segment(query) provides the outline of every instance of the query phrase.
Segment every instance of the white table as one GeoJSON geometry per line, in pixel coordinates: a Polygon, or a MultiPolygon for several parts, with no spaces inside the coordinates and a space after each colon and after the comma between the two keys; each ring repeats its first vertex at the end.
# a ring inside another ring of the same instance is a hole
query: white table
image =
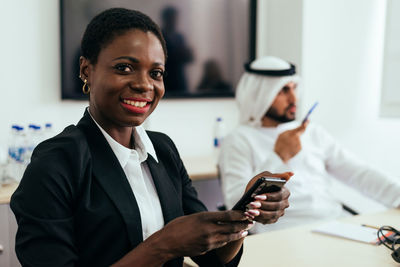
{"type": "MultiPolygon", "coordinates": [[[[391,257],[392,251],[382,245],[378,246],[330,236],[310,232],[321,222],[297,227],[254,235],[249,236],[245,239],[244,246],[244,252],[239,267],[247,267],[254,266],[261,267],[266,266],[271,267],[300,267],[304,266],[311,267],[315,266],[334,267],[361,266],[365,267],[400,266],[391,257]]],[[[372,214],[366,214],[344,218],[340,220],[346,222],[358,224],[366,224],[379,226],[388,225],[400,229],[400,209],[393,209],[384,212],[372,214]]],[[[185,263],[189,266],[196,266],[189,258],[185,258],[185,263]]]]}

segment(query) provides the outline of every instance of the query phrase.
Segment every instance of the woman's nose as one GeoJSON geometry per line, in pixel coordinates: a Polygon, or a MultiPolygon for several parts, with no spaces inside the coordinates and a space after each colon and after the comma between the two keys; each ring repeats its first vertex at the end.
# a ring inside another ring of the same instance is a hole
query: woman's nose
{"type": "Polygon", "coordinates": [[[135,90],[142,91],[148,91],[153,90],[153,84],[148,74],[147,73],[143,73],[141,72],[134,76],[132,81],[130,83],[130,87],[135,90]]]}

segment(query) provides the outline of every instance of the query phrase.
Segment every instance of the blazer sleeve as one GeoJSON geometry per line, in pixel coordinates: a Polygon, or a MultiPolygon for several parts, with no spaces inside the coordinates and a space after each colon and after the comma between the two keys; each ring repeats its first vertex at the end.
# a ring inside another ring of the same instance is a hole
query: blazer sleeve
{"type": "Polygon", "coordinates": [[[18,228],[16,238],[16,254],[22,266],[74,266],[77,259],[77,253],[74,243],[74,231],[73,202],[76,185],[71,177],[79,177],[84,156],[80,152],[76,143],[64,138],[56,138],[41,144],[35,149],[31,161],[26,170],[19,186],[11,199],[10,206],[16,217],[18,228]]]}

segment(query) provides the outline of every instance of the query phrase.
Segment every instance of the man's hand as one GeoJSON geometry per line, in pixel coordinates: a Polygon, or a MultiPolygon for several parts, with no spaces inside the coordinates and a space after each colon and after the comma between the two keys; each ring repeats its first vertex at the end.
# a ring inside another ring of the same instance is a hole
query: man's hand
{"type": "Polygon", "coordinates": [[[305,131],[308,124],[308,121],[305,122],[298,127],[294,129],[285,131],[279,135],[276,141],[274,149],[275,152],[282,160],[285,163],[296,155],[301,149],[302,148],[301,143],[300,137],[304,132],[305,131]]]}
{"type": "MultiPolygon", "coordinates": [[[[263,224],[268,224],[275,223],[280,217],[284,215],[285,209],[289,207],[289,203],[288,199],[290,195],[289,190],[284,186],[280,191],[271,193],[266,193],[261,195],[255,196],[255,200],[251,202],[248,206],[249,209],[244,213],[254,220],[263,224]]],[[[294,173],[288,172],[280,174],[274,174],[267,172],[263,172],[252,179],[246,187],[246,191],[254,184],[256,180],[263,176],[275,177],[285,179],[287,182],[294,173]]]]}

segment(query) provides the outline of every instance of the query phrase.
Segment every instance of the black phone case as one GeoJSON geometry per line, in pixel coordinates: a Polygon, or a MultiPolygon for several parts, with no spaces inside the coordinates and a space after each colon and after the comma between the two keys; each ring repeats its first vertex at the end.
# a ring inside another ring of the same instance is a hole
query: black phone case
{"type": "Polygon", "coordinates": [[[286,180],[274,177],[260,177],[253,185],[242,197],[235,205],[232,209],[233,210],[238,210],[245,211],[248,204],[253,201],[254,197],[257,195],[266,193],[275,192],[279,191],[286,182],[286,180]]]}

